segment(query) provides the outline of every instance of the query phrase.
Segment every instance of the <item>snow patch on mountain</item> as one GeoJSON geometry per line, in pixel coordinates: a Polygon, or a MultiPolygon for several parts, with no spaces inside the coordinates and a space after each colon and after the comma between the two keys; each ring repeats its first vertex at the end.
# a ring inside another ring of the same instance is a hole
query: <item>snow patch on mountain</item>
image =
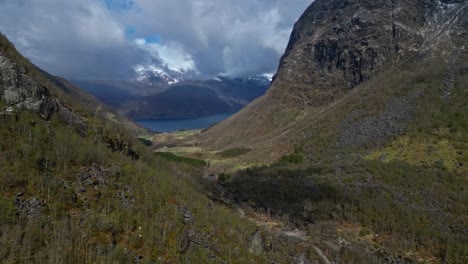
{"type": "Polygon", "coordinates": [[[263,77],[267,79],[271,82],[272,81],[275,74],[273,73],[265,73],[261,75],[263,77]]]}
{"type": "Polygon", "coordinates": [[[165,83],[169,85],[177,83],[183,81],[182,74],[184,74],[180,71],[172,71],[168,69],[164,69],[153,64],[147,65],[137,65],[133,67],[136,73],[136,79],[137,81],[146,85],[151,85],[155,83],[165,83]]]}

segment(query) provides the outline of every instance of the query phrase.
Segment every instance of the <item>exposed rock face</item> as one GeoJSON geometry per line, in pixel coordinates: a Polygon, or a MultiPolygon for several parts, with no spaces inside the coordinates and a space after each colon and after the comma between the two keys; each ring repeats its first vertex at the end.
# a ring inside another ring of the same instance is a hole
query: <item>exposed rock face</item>
{"type": "Polygon", "coordinates": [[[52,97],[47,89],[43,87],[31,77],[26,74],[25,70],[14,63],[0,53],[0,99],[2,100],[7,104],[20,108],[38,112],[44,119],[50,119],[54,113],[59,112],[59,103],[52,97]]]}
{"type": "Polygon", "coordinates": [[[0,54],[0,99],[8,105],[21,109],[31,110],[37,112],[44,120],[49,120],[56,114],[60,121],[68,125],[75,127],[79,133],[83,135],[85,133],[86,127],[84,123],[78,115],[72,112],[61,104],[50,92],[47,88],[43,87],[40,83],[27,74],[25,69],[15,63],[1,53],[0,54]]]}
{"type": "MultiPolygon", "coordinates": [[[[280,149],[285,154],[291,151],[293,143],[287,143],[304,128],[324,112],[333,112],[332,108],[357,90],[354,88],[384,74],[402,73],[406,62],[418,60],[422,67],[426,67],[425,63],[433,56],[439,56],[449,63],[451,54],[463,55],[468,48],[466,40],[468,36],[468,1],[452,0],[411,0],[316,0],[309,7],[295,25],[286,51],[281,59],[278,71],[267,94],[260,98],[229,119],[201,134],[200,143],[213,148],[230,148],[248,146],[254,150],[249,155],[262,152],[258,156],[271,160],[277,159],[282,154],[273,155],[280,149]]],[[[363,137],[354,137],[350,145],[359,144],[368,138],[374,138],[373,131],[366,130],[363,137]]],[[[382,104],[383,118],[377,122],[384,127],[383,123],[388,115],[382,104]]],[[[376,85],[376,94],[384,88],[380,85],[376,85]]],[[[362,130],[366,124],[354,126],[358,130],[362,130]]],[[[400,130],[400,125],[391,127],[400,130]]],[[[376,136],[379,140],[383,134],[376,136]]]]}
{"type": "Polygon", "coordinates": [[[389,66],[409,57],[419,51],[424,41],[423,28],[430,19],[427,15],[432,7],[430,1],[423,0],[409,1],[342,0],[340,1],[315,1],[306,11],[295,25],[288,47],[281,61],[276,80],[275,88],[287,93],[283,100],[290,101],[302,106],[318,106],[329,102],[359,84],[371,78],[375,72],[385,65],[389,66]]]}

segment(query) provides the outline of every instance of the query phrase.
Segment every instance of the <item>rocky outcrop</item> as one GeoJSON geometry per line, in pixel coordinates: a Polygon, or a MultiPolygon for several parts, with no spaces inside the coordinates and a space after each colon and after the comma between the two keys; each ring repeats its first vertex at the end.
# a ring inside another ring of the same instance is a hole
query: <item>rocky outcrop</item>
{"type": "Polygon", "coordinates": [[[370,79],[374,73],[385,65],[394,64],[416,53],[421,47],[424,42],[422,28],[427,22],[428,1],[423,0],[413,1],[401,1],[348,0],[344,1],[315,1],[306,11],[296,24],[285,54],[281,60],[274,88],[288,91],[283,98],[287,103],[293,103],[304,106],[318,106],[328,103],[354,87],[370,79]]]}
{"type": "Polygon", "coordinates": [[[26,199],[22,197],[17,197],[14,201],[14,205],[17,215],[21,217],[26,217],[31,220],[36,218],[40,213],[41,209],[44,205],[44,201],[40,200],[38,197],[33,197],[26,199]]]}
{"type": "Polygon", "coordinates": [[[44,119],[49,120],[54,113],[58,112],[60,108],[57,100],[52,97],[49,91],[28,75],[26,73],[25,69],[17,65],[9,59],[4,56],[0,52],[0,99],[2,100],[8,105],[23,109],[31,110],[39,113],[44,119]]]}
{"type": "Polygon", "coordinates": [[[75,127],[80,134],[84,135],[86,130],[86,126],[79,116],[62,105],[58,99],[50,93],[50,91],[29,75],[24,68],[18,65],[1,53],[0,54],[0,99],[8,105],[15,108],[33,111],[38,113],[44,120],[50,120],[55,114],[60,121],[67,125],[75,127]]]}

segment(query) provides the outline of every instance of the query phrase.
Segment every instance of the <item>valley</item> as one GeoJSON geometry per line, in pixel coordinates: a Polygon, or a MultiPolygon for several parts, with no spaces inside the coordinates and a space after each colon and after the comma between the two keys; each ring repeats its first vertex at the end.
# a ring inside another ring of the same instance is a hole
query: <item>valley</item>
{"type": "MultiPolygon", "coordinates": [[[[92,80],[68,81],[45,72],[20,53],[5,35],[0,34],[0,219],[0,263],[250,263],[339,264],[468,263],[468,106],[468,2],[464,0],[316,0],[311,3],[295,24],[275,75],[255,75],[248,77],[230,77],[224,75],[204,80],[184,80],[183,73],[197,71],[193,57],[185,50],[162,63],[164,67],[133,67],[139,76],[131,80],[92,80]],[[178,71],[169,63],[182,60],[184,68],[178,71]]],[[[161,51],[154,60],[166,59],[168,46],[158,35],[149,39],[138,39],[134,44],[161,51]]],[[[224,47],[222,57],[229,57],[234,51],[224,47]]],[[[124,35],[136,34],[126,29],[124,35]]]]}

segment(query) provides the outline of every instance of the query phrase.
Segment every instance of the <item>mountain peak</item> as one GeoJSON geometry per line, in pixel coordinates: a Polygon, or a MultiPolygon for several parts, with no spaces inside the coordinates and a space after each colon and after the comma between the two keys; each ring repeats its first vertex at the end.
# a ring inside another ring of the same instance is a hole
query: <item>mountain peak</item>
{"type": "Polygon", "coordinates": [[[134,67],[136,75],[136,81],[145,85],[150,85],[148,86],[157,85],[171,85],[185,80],[181,77],[184,73],[180,71],[176,71],[168,69],[164,69],[155,65],[138,65],[134,67]]]}

